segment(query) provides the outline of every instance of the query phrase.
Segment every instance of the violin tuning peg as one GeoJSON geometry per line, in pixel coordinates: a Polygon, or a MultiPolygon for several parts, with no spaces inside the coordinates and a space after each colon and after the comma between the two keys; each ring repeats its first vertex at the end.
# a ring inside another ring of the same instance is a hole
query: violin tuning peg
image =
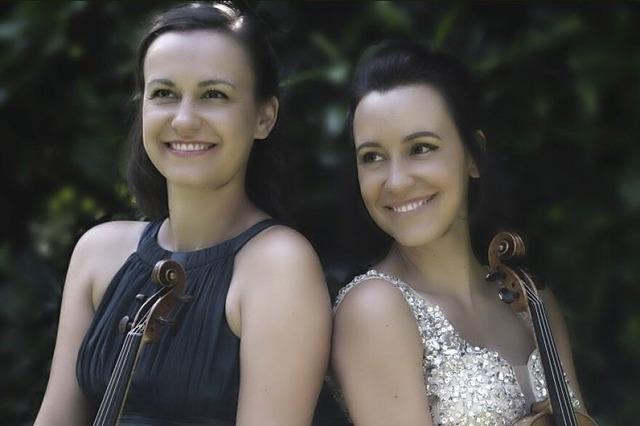
{"type": "Polygon", "coordinates": [[[498,295],[501,301],[505,303],[510,304],[514,302],[519,296],[519,294],[511,291],[506,288],[502,288],[498,291],[498,295]]]}
{"type": "Polygon", "coordinates": [[[495,270],[497,271],[492,271],[486,274],[485,279],[487,281],[497,281],[505,278],[505,276],[502,272],[495,270]]]}
{"type": "Polygon", "coordinates": [[[118,327],[119,331],[123,334],[129,331],[131,327],[131,322],[128,320],[131,319],[127,316],[124,316],[120,321],[118,327]]]}
{"type": "Polygon", "coordinates": [[[144,294],[140,293],[135,296],[135,299],[141,302],[145,301],[147,297],[144,294]]]}
{"type": "Polygon", "coordinates": [[[176,324],[176,321],[174,320],[167,319],[163,317],[159,316],[161,317],[158,317],[158,321],[159,321],[161,325],[166,326],[172,326],[176,324]]]}
{"type": "Polygon", "coordinates": [[[193,301],[194,297],[190,295],[184,295],[177,298],[181,303],[189,303],[193,301]]]}

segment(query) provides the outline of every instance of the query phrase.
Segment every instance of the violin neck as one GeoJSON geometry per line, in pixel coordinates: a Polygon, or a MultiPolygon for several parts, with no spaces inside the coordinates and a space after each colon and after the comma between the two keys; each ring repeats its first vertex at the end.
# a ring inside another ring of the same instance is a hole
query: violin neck
{"type": "Polygon", "coordinates": [[[544,372],[546,385],[550,400],[553,414],[554,422],[556,426],[569,426],[578,425],[573,409],[571,398],[555,343],[546,312],[542,303],[538,296],[529,296],[529,306],[532,318],[535,334],[544,372]]]}
{"type": "Polygon", "coordinates": [[[131,381],[143,341],[142,339],[143,335],[141,331],[137,329],[133,329],[127,333],[125,340],[112,373],[107,387],[94,421],[93,426],[115,426],[120,416],[131,381]]]}

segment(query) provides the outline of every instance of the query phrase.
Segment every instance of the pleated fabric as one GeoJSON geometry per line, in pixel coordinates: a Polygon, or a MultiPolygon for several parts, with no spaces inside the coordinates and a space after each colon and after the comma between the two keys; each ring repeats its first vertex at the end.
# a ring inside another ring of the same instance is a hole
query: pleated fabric
{"type": "Polygon", "coordinates": [[[125,316],[134,317],[142,302],[135,298],[139,293],[150,297],[159,287],[151,279],[152,269],[158,261],[171,258],[181,263],[185,269],[187,281],[185,293],[193,296],[193,301],[176,307],[173,312],[177,325],[163,327],[157,341],[145,346],[140,356],[128,394],[120,425],[233,425],[235,421],[240,377],[239,354],[240,340],[230,329],[225,317],[225,304],[233,269],[235,255],[247,241],[261,231],[275,224],[274,219],[267,219],[256,224],[235,237],[208,248],[190,252],[171,252],[159,247],[156,236],[163,221],[151,222],[144,230],[136,252],[129,257],[109,285],[79,350],[76,368],[77,379],[84,393],[96,411],[101,401],[125,337],[118,329],[119,322],[125,316]]]}

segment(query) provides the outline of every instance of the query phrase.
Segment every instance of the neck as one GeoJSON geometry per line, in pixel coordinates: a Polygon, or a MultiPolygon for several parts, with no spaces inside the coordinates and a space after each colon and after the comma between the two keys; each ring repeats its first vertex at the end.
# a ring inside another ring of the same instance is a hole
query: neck
{"type": "Polygon", "coordinates": [[[162,246],[172,251],[190,251],[209,247],[236,235],[258,220],[268,217],[253,205],[249,199],[244,189],[244,182],[236,183],[231,182],[218,189],[186,187],[168,183],[167,187],[168,195],[169,219],[163,224],[159,234],[159,241],[162,246]]]}
{"type": "Polygon", "coordinates": [[[478,261],[473,254],[468,226],[464,222],[464,226],[453,226],[445,235],[423,246],[411,247],[402,246],[395,242],[387,259],[391,260],[391,269],[396,270],[398,274],[420,290],[433,295],[455,299],[465,306],[472,307],[482,288],[477,284],[484,279],[485,269],[478,261]]]}

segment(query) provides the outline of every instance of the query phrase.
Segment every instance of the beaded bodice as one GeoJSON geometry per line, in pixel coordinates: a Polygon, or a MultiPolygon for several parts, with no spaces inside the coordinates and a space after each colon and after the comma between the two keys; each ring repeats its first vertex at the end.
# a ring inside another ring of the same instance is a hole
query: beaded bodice
{"type": "MultiPolygon", "coordinates": [[[[528,413],[529,407],[513,367],[495,351],[469,344],[456,331],[439,306],[431,303],[400,279],[371,269],[365,274],[358,276],[340,291],[335,304],[334,311],[350,290],[362,282],[372,279],[381,279],[399,289],[410,307],[417,324],[424,350],[423,359],[423,369],[425,388],[434,425],[508,425],[528,413]]],[[[547,397],[544,375],[537,349],[531,353],[526,367],[529,378],[528,384],[536,401],[541,401],[547,397]]],[[[579,401],[571,394],[574,407],[579,406],[579,401]]]]}

